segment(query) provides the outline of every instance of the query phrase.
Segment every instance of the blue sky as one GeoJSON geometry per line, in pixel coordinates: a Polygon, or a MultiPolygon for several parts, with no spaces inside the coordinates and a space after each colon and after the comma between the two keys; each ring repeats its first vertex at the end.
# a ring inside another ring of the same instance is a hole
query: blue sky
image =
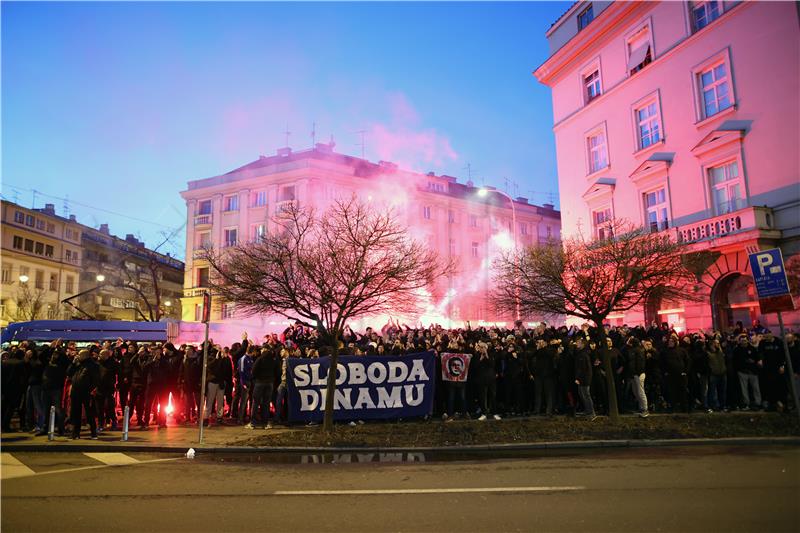
{"type": "MultiPolygon", "coordinates": [[[[530,73],[548,57],[545,32],[570,2],[483,3],[2,3],[2,196],[30,207],[36,189],[35,207],[51,201],[63,215],[65,196],[80,221],[93,227],[108,221],[114,234],[136,233],[152,248],[185,222],[185,205],[178,194],[189,180],[221,174],[285,145],[284,128],[290,129],[289,145],[296,150],[310,147],[312,123],[316,122],[317,142],[335,138],[336,151],[361,156],[359,130],[365,130],[365,154],[371,160],[388,159],[411,169],[468,178],[468,164],[474,182],[506,188],[506,179],[517,184],[506,190],[542,204],[557,187],[550,93],[530,73]]],[[[181,230],[161,250],[183,257],[183,234],[181,230]]]]}

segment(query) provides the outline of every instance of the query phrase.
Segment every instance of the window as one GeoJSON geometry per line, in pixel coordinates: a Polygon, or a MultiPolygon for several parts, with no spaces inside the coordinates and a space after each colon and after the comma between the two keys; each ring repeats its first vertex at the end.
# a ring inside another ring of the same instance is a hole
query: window
{"type": "Polygon", "coordinates": [[[40,242],[36,241],[38,242],[35,242],[35,253],[38,255],[43,255],[44,253],[44,243],[40,242]]]}
{"type": "Polygon", "coordinates": [[[528,235],[528,227],[527,223],[523,222],[521,223],[520,224],[520,234],[524,235],[528,235]]]}
{"type": "Polygon", "coordinates": [[[651,34],[649,25],[645,25],[628,38],[626,44],[628,56],[628,67],[629,75],[632,75],[641,70],[652,61],[652,49],[651,34]]]}
{"type": "Polygon", "coordinates": [[[699,75],[699,84],[701,92],[702,109],[704,118],[710,117],[731,106],[732,102],[726,64],[723,62],[701,71],[699,75]]]}
{"type": "Polygon", "coordinates": [[[434,192],[444,193],[445,189],[444,184],[436,182],[428,182],[428,190],[434,192]]]}
{"type": "Polygon", "coordinates": [[[471,256],[476,259],[479,255],[479,243],[477,242],[472,242],[471,245],[471,256]]]}
{"type": "Polygon", "coordinates": [[[208,215],[212,214],[212,200],[204,200],[199,202],[198,207],[198,215],[208,215]]]}
{"type": "Polygon", "coordinates": [[[451,224],[456,222],[456,219],[455,214],[453,210],[448,210],[448,222],[451,223],[451,224]]]}
{"type": "Polygon", "coordinates": [[[733,212],[743,208],[746,204],[742,193],[743,189],[737,161],[732,162],[715,167],[709,168],[709,175],[715,214],[719,215],[733,212]]]}
{"type": "Polygon", "coordinates": [[[552,227],[550,226],[546,226],[546,235],[548,239],[552,238],[552,227]]]}
{"type": "Polygon", "coordinates": [[[204,267],[202,268],[198,268],[197,273],[197,287],[208,287],[209,279],[209,267],[204,267]]]}
{"type": "Polygon", "coordinates": [[[719,17],[720,13],[719,4],[717,0],[709,0],[711,1],[697,2],[693,3],[691,7],[691,15],[694,31],[700,30],[719,17]]]}
{"type": "Polygon", "coordinates": [[[49,290],[54,292],[58,290],[58,281],[57,274],[52,273],[50,274],[49,285],[49,290]]]}
{"type": "Polygon", "coordinates": [[[251,240],[254,242],[261,242],[266,235],[266,224],[258,224],[253,226],[252,225],[251,234],[251,240]]]}
{"type": "Polygon", "coordinates": [[[474,228],[478,227],[477,218],[477,216],[475,215],[469,215],[469,226],[474,228]]]}
{"type": "Polygon", "coordinates": [[[24,250],[27,252],[31,252],[31,254],[34,250],[34,241],[30,239],[25,239],[24,242],[24,250]]]}
{"type": "Polygon", "coordinates": [[[11,276],[12,266],[7,263],[2,266],[2,270],[0,276],[0,280],[3,284],[7,284],[11,283],[11,276]]]}
{"type": "Polygon", "coordinates": [[[295,201],[295,186],[285,186],[281,188],[280,193],[280,201],[295,201]]]}
{"type": "Polygon", "coordinates": [[[579,13],[578,18],[578,30],[580,31],[586,27],[593,19],[593,9],[591,4],[585,9],[579,13]]]}
{"type": "Polygon", "coordinates": [[[659,142],[662,138],[660,114],[658,106],[658,102],[654,100],[649,102],[635,110],[635,116],[637,127],[637,149],[641,150],[659,142]]]}
{"type": "Polygon", "coordinates": [[[25,220],[25,222],[26,226],[33,227],[35,226],[35,217],[32,215],[26,215],[25,220]]]}
{"type": "Polygon", "coordinates": [[[46,226],[45,221],[40,219],[37,219],[36,222],[36,229],[40,231],[44,231],[46,226]]]}
{"type": "Polygon", "coordinates": [[[54,234],[55,232],[55,227],[54,223],[47,223],[46,230],[49,233],[54,234]]]}
{"type": "Polygon", "coordinates": [[[601,94],[600,75],[599,70],[596,70],[584,77],[584,84],[586,91],[586,103],[590,102],[601,94]]]}
{"type": "Polygon", "coordinates": [[[21,224],[24,224],[25,220],[25,214],[21,211],[15,211],[14,220],[14,222],[21,224]]]}
{"type": "Polygon", "coordinates": [[[202,320],[203,316],[203,308],[202,304],[196,304],[195,307],[195,321],[199,322],[202,320]]]}
{"type": "Polygon", "coordinates": [[[654,191],[645,194],[646,223],[651,233],[665,230],[669,228],[668,219],[668,213],[665,188],[662,187],[654,191]]]}
{"type": "Polygon", "coordinates": [[[224,211],[238,211],[238,195],[233,195],[224,197],[224,211]]]}
{"type": "Polygon", "coordinates": [[[431,207],[427,206],[425,206],[421,209],[423,209],[423,218],[427,220],[431,220],[431,207]]]}
{"type": "Polygon", "coordinates": [[[611,207],[606,207],[592,212],[592,218],[594,234],[595,238],[599,240],[607,239],[613,237],[613,231],[611,226],[612,218],[611,207]]]}
{"type": "Polygon", "coordinates": [[[52,245],[45,245],[45,251],[44,256],[52,258],[54,254],[54,249],[52,245]]]}
{"type": "Polygon", "coordinates": [[[590,174],[598,171],[604,168],[608,167],[608,160],[605,133],[601,131],[591,135],[587,139],[587,146],[589,153],[589,164],[590,174]]]}
{"type": "Polygon", "coordinates": [[[234,317],[235,311],[235,303],[223,303],[221,311],[222,311],[221,316],[222,319],[229,319],[234,317]]]}
{"type": "Polygon", "coordinates": [[[23,246],[23,238],[15,235],[13,238],[13,243],[12,245],[14,249],[22,250],[23,246]]]}
{"type": "Polygon", "coordinates": [[[47,310],[47,318],[51,320],[57,319],[57,309],[50,305],[48,305],[47,310]]]}
{"type": "Polygon", "coordinates": [[[238,229],[236,228],[224,229],[224,246],[227,247],[234,246],[237,244],[238,236],[238,229]]]}
{"type": "Polygon", "coordinates": [[[201,232],[197,234],[198,236],[197,245],[198,249],[204,249],[212,246],[211,236],[211,232],[201,232]]]}
{"type": "Polygon", "coordinates": [[[72,251],[68,249],[65,252],[65,257],[66,261],[71,262],[72,260],[72,251]]]}
{"type": "Polygon", "coordinates": [[[65,293],[68,294],[72,294],[74,291],[74,277],[70,275],[66,276],[65,293]]]}
{"type": "Polygon", "coordinates": [[[456,254],[456,243],[454,239],[449,239],[449,255],[451,256],[455,256],[456,254]]]}
{"type": "Polygon", "coordinates": [[[41,270],[37,270],[35,274],[35,288],[38,289],[44,289],[44,271],[41,270]]]}
{"type": "Polygon", "coordinates": [[[29,274],[29,267],[25,266],[20,266],[20,270],[19,268],[20,273],[20,277],[23,276],[28,276],[29,274]]]}
{"type": "Polygon", "coordinates": [[[257,191],[253,194],[252,201],[252,207],[261,207],[266,206],[267,202],[267,191],[257,191]]]}

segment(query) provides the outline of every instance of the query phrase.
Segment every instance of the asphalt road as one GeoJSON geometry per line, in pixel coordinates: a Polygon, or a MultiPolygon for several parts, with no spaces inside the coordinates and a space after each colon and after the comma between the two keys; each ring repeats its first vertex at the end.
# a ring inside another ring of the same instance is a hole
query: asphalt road
{"type": "Polygon", "coordinates": [[[2,531],[132,531],[204,532],[301,531],[455,531],[461,533],[476,531],[639,531],[714,532],[719,531],[800,532],[800,448],[788,447],[702,447],[596,450],[559,454],[538,452],[514,458],[484,459],[457,456],[453,462],[422,454],[295,456],[291,465],[270,462],[271,456],[199,456],[193,460],[161,454],[2,453],[2,531]]]}

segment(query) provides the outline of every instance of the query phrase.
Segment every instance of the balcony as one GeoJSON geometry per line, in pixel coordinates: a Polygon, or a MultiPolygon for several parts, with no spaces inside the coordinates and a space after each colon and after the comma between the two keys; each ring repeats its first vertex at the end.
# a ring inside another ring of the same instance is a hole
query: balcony
{"type": "Polygon", "coordinates": [[[200,215],[195,215],[194,220],[194,227],[206,226],[210,226],[213,222],[213,218],[212,214],[198,214],[200,215]]]}
{"type": "Polygon", "coordinates": [[[734,212],[710,218],[694,223],[675,228],[678,240],[685,243],[691,243],[716,240],[752,231],[767,232],[764,234],[760,234],[759,237],[780,238],[780,231],[773,227],[774,219],[772,209],[764,207],[746,207],[734,212]]]}

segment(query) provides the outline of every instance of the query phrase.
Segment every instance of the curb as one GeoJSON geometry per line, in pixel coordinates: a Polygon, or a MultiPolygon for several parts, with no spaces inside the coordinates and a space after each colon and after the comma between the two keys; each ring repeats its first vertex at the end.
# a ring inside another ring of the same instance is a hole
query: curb
{"type": "Polygon", "coordinates": [[[84,445],[75,443],[21,444],[0,444],[0,449],[4,452],[60,452],[179,453],[183,454],[190,448],[194,448],[197,454],[318,454],[345,453],[419,453],[423,452],[447,454],[451,453],[544,450],[565,450],[611,448],[640,448],[719,445],[754,446],[779,445],[800,446],[800,437],[738,437],[734,438],[668,439],[644,440],[613,440],[567,441],[485,445],[470,445],[447,447],[261,447],[235,446],[208,446],[191,443],[179,445],[164,445],[106,444],[84,445]]]}

